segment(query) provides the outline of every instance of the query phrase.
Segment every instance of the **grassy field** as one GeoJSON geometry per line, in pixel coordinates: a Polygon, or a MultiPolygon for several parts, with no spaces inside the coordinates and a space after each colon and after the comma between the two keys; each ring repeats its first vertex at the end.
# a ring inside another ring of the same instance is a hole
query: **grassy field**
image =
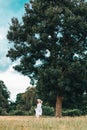
{"type": "Polygon", "coordinates": [[[26,116],[0,116],[0,130],[87,130],[87,116],[79,117],[64,117],[60,118],[50,117],[42,117],[38,119],[36,117],[26,116]]]}

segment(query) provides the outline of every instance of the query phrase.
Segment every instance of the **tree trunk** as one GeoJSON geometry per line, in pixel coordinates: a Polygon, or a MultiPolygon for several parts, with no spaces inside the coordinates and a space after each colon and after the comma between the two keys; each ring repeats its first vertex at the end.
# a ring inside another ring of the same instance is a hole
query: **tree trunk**
{"type": "Polygon", "coordinates": [[[57,117],[61,117],[62,115],[62,101],[63,97],[59,96],[57,96],[56,103],[56,107],[55,116],[57,117]]]}

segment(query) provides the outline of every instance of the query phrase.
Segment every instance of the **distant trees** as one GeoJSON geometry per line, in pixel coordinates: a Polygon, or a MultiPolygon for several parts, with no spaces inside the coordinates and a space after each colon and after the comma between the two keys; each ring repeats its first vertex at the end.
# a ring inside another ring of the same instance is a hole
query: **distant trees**
{"type": "Polygon", "coordinates": [[[0,80],[0,114],[5,114],[5,111],[6,113],[9,109],[9,103],[10,93],[2,80],[0,80]]]}
{"type": "Polygon", "coordinates": [[[34,87],[28,87],[24,93],[21,93],[17,94],[16,100],[15,104],[16,102],[16,109],[24,110],[28,111],[32,108],[31,107],[36,105],[36,88],[34,87]]]}
{"type": "MultiPolygon", "coordinates": [[[[35,0],[30,3],[25,4],[25,13],[23,17],[22,18],[22,23],[19,22],[17,18],[12,18],[7,37],[11,45],[12,42],[13,47],[9,48],[7,56],[13,61],[15,61],[18,59],[20,60],[19,64],[13,67],[15,69],[23,74],[28,76],[31,78],[32,84],[37,82],[37,91],[39,95],[44,99],[42,100],[47,100],[55,103],[55,114],[57,117],[61,117],[62,104],[63,98],[67,96],[72,97],[80,97],[85,93],[83,92],[87,92],[87,12],[87,2],[84,0],[61,0],[48,0],[35,0]]],[[[29,108],[28,102],[26,102],[28,106],[29,108]]]]}

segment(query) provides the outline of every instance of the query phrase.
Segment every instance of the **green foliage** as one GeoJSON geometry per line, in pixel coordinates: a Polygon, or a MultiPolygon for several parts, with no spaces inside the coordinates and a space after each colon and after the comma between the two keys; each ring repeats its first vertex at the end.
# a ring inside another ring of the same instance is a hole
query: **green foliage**
{"type": "Polygon", "coordinates": [[[43,115],[50,116],[54,116],[54,108],[49,106],[44,106],[42,107],[43,111],[43,115]]]}
{"type": "Polygon", "coordinates": [[[19,110],[23,110],[26,111],[24,110],[29,111],[30,110],[32,106],[36,105],[36,88],[34,87],[28,87],[24,93],[21,93],[17,94],[16,101],[16,108],[17,110],[21,109],[19,110]]]}
{"type": "Polygon", "coordinates": [[[0,115],[8,115],[7,110],[2,108],[1,106],[0,108],[0,115]]]}
{"type": "Polygon", "coordinates": [[[5,99],[8,99],[10,95],[10,92],[8,91],[6,86],[5,86],[4,82],[0,80],[0,96],[5,99]]]}
{"type": "Polygon", "coordinates": [[[8,112],[15,110],[16,110],[16,103],[14,102],[10,102],[8,112]]]}
{"type": "Polygon", "coordinates": [[[81,116],[82,114],[82,112],[78,109],[70,109],[72,110],[67,110],[62,112],[62,115],[65,116],[81,116]]]}
{"type": "Polygon", "coordinates": [[[10,115],[26,115],[26,112],[21,110],[12,110],[14,111],[10,111],[9,114],[10,115]]]}
{"type": "Polygon", "coordinates": [[[28,110],[28,115],[35,115],[35,107],[33,105],[29,111],[28,110]]]}
{"type": "Polygon", "coordinates": [[[18,109],[23,110],[24,110],[24,106],[25,104],[23,98],[24,93],[20,93],[18,94],[17,94],[15,103],[16,109],[16,110],[20,110],[18,109]]]}
{"type": "Polygon", "coordinates": [[[82,115],[87,115],[87,106],[82,106],[79,108],[82,113],[82,115]]]}
{"type": "Polygon", "coordinates": [[[36,105],[36,87],[28,87],[26,90],[26,91],[23,96],[23,100],[25,104],[25,110],[30,110],[32,106],[36,105]]]}
{"type": "Polygon", "coordinates": [[[3,112],[3,116],[5,113],[5,116],[9,108],[9,100],[8,100],[10,96],[10,93],[5,85],[3,81],[0,80],[0,107],[2,111],[1,110],[1,115],[3,112]]]}
{"type": "Polygon", "coordinates": [[[87,115],[87,96],[85,93],[82,97],[76,98],[72,98],[72,97],[68,99],[65,100],[63,104],[63,108],[65,108],[63,111],[63,115],[66,116],[75,116],[79,115],[77,116],[82,115],[87,115]]]}

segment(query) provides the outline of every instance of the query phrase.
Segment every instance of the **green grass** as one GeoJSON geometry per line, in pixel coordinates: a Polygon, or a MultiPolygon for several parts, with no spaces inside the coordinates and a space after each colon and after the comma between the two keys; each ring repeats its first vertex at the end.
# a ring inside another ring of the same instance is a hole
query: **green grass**
{"type": "Polygon", "coordinates": [[[0,130],[87,130],[87,116],[75,117],[64,117],[60,118],[50,117],[42,117],[38,119],[36,117],[24,116],[0,116],[0,130]]]}

